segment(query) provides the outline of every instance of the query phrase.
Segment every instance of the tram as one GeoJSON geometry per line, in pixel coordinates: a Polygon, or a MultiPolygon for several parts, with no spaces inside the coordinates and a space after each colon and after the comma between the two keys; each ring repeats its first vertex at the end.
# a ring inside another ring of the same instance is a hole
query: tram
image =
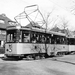
{"type": "Polygon", "coordinates": [[[75,45],[71,46],[71,45],[70,41],[68,44],[68,40],[71,41],[71,40],[70,38],[66,38],[66,35],[65,34],[51,31],[46,31],[45,33],[45,29],[34,28],[30,29],[32,28],[28,28],[20,26],[16,25],[18,26],[8,26],[6,31],[7,31],[6,39],[5,50],[5,55],[8,57],[22,58],[27,57],[31,57],[35,59],[37,56],[42,57],[44,57],[54,55],[54,56],[62,54],[68,54],[69,52],[69,47],[71,51],[71,48],[73,48],[73,51],[72,49],[73,52],[75,48],[72,47],[75,47],[73,46],[75,45]]]}

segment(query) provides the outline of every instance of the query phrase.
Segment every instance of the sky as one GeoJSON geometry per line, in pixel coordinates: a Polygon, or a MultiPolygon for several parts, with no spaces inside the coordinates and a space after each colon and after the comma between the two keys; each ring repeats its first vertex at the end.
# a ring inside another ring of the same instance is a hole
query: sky
{"type": "MultiPolygon", "coordinates": [[[[14,17],[21,13],[22,12],[23,12],[25,7],[31,5],[37,4],[39,6],[39,10],[40,10],[44,17],[45,18],[48,14],[49,13],[52,11],[53,11],[50,17],[52,20],[52,17],[54,21],[56,20],[58,20],[63,17],[69,22],[68,24],[68,28],[71,30],[75,30],[75,14],[74,16],[72,12],[71,11],[71,10],[75,4],[74,5],[74,0],[0,0],[0,14],[5,13],[3,14],[7,14],[5,15],[10,18],[10,19],[14,21],[14,17]]],[[[52,23],[47,26],[50,28],[54,27],[52,26],[53,24],[52,23]]],[[[61,27],[61,25],[58,26],[61,27]]],[[[57,22],[59,21],[56,21],[56,23],[57,22]]]]}

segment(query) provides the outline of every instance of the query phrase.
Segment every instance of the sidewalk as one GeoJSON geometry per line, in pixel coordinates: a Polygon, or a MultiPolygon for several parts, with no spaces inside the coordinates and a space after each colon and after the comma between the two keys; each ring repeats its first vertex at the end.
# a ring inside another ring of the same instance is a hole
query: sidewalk
{"type": "Polygon", "coordinates": [[[75,66],[75,55],[64,55],[66,56],[55,58],[54,59],[54,60],[66,63],[74,64],[75,66]]]}

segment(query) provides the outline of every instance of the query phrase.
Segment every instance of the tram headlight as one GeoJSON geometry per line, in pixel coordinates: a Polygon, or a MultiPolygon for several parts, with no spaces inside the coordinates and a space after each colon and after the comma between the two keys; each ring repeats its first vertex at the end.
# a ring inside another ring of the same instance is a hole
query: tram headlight
{"type": "Polygon", "coordinates": [[[6,51],[11,52],[12,50],[11,49],[7,49],[6,51]]]}
{"type": "Polygon", "coordinates": [[[9,49],[9,53],[10,52],[13,50],[9,49]]]}

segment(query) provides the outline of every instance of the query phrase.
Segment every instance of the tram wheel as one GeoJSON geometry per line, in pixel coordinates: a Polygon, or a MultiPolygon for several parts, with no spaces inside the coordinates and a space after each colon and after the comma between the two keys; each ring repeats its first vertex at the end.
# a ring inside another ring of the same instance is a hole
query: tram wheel
{"type": "Polygon", "coordinates": [[[43,54],[39,57],[42,59],[46,58],[45,57],[45,54],[43,54]]]}
{"type": "Polygon", "coordinates": [[[20,56],[16,58],[19,60],[21,60],[24,59],[20,56]]]}
{"type": "Polygon", "coordinates": [[[58,51],[57,56],[62,56],[63,55],[60,51],[59,53],[58,51]]]}
{"type": "Polygon", "coordinates": [[[36,60],[40,59],[41,58],[39,54],[33,54],[33,59],[36,60]]]}
{"type": "Polygon", "coordinates": [[[25,57],[29,60],[32,59],[32,55],[28,55],[25,57]]]}

